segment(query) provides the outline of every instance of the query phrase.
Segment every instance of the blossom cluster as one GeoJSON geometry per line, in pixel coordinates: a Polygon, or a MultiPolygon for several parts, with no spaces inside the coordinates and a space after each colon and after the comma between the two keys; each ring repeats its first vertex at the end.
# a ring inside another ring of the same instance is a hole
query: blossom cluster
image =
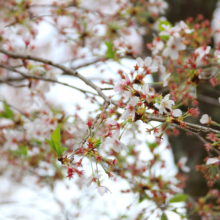
{"type": "MultiPolygon", "coordinates": [[[[12,166],[14,170],[11,175],[12,179],[18,182],[27,174],[35,175],[38,184],[49,184],[45,174],[50,177],[52,189],[57,180],[69,179],[80,187],[94,185],[98,193],[102,196],[111,191],[104,184],[104,175],[114,180],[116,176],[126,181],[129,187],[120,191],[124,193],[134,193],[140,203],[145,200],[153,202],[154,206],[148,213],[159,210],[157,215],[166,220],[166,211],[170,210],[182,216],[172,203],[176,202],[187,202],[187,207],[202,216],[218,215],[220,193],[213,186],[219,179],[220,149],[220,135],[218,118],[208,112],[201,111],[199,101],[219,108],[219,93],[209,98],[205,92],[201,92],[201,87],[206,86],[216,92],[220,83],[219,65],[220,41],[216,41],[216,46],[212,48],[210,43],[213,33],[219,34],[219,26],[213,32],[209,22],[199,14],[196,19],[190,18],[173,25],[168,21],[158,17],[169,7],[165,0],[133,1],[109,1],[70,1],[54,2],[50,5],[42,5],[37,1],[9,1],[1,2],[0,13],[1,20],[0,25],[0,83],[5,85],[0,87],[0,140],[3,171],[12,166]],[[204,144],[208,156],[195,168],[202,173],[207,181],[207,185],[211,188],[205,198],[200,198],[192,204],[186,201],[186,194],[178,194],[184,190],[187,173],[191,175],[193,169],[189,154],[175,155],[176,167],[176,174],[170,177],[162,174],[169,168],[162,152],[170,151],[170,146],[163,147],[164,134],[171,138],[180,134],[180,129],[199,138],[204,144]],[[70,113],[61,105],[57,105],[48,95],[55,83],[70,88],[75,92],[67,95],[76,97],[79,91],[85,97],[70,113]],[[152,41],[146,45],[152,51],[152,56],[143,57],[142,35],[155,28],[156,32],[152,41]],[[90,65],[94,67],[102,85],[96,84],[96,79],[83,73],[82,68],[90,65]],[[113,63],[123,64],[124,58],[130,58],[135,64],[130,70],[128,66],[123,70],[123,65],[115,71],[113,63]],[[48,27],[49,38],[38,40],[42,34],[40,25],[48,27]],[[208,198],[216,198],[218,207],[206,207],[208,198]],[[154,141],[146,143],[145,135],[154,133],[154,141]],[[63,82],[62,77],[74,77],[74,85],[69,82],[63,82]],[[157,21],[153,24],[147,22],[151,18],[157,21]],[[80,86],[79,80],[89,87],[80,86]],[[149,82],[149,76],[154,78],[154,82],[149,82]],[[88,102],[96,107],[90,109],[88,102]],[[110,66],[111,72],[107,71],[106,66],[110,66]],[[22,173],[18,178],[14,173],[22,173]],[[148,151],[144,152],[145,144],[148,151]],[[160,122],[155,125],[152,121],[160,122]],[[85,180],[86,175],[91,177],[85,180]]],[[[145,210],[135,218],[140,219],[145,210]]]]}

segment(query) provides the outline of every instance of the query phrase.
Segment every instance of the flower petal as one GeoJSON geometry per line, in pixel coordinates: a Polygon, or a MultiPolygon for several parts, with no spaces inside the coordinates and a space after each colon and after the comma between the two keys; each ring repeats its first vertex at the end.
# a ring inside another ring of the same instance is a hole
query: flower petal
{"type": "Polygon", "coordinates": [[[178,117],[182,115],[182,111],[180,109],[177,109],[173,110],[172,114],[174,117],[178,117]]]}

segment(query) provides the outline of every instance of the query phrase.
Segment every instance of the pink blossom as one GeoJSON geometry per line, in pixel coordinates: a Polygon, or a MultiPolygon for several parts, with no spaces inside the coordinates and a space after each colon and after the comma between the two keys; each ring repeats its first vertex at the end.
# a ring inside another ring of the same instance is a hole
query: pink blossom
{"type": "Polygon", "coordinates": [[[115,121],[113,120],[109,120],[111,121],[107,121],[106,124],[114,126],[116,126],[117,129],[120,129],[120,125],[115,121]]]}
{"type": "Polygon", "coordinates": [[[120,95],[124,92],[122,91],[126,89],[126,86],[130,86],[131,84],[131,82],[127,74],[125,74],[125,80],[123,80],[114,87],[114,91],[119,92],[120,95]]]}
{"type": "Polygon", "coordinates": [[[120,131],[118,130],[116,130],[112,136],[113,137],[107,137],[105,143],[107,145],[111,145],[116,152],[119,152],[124,149],[124,150],[128,151],[128,149],[125,144],[124,144],[120,141],[118,139],[120,135],[120,131]]]}
{"type": "Polygon", "coordinates": [[[124,80],[123,81],[119,83],[114,87],[114,91],[117,92],[119,92],[120,96],[122,94],[124,89],[125,89],[126,83],[124,80]]]}

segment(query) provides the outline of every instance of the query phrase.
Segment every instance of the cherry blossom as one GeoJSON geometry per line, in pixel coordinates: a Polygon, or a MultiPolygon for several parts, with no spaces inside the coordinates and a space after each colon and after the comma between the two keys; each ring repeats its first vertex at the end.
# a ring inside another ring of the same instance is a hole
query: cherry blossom
{"type": "Polygon", "coordinates": [[[182,111],[180,109],[176,109],[172,111],[172,116],[177,117],[178,117],[182,115],[182,111]]]}
{"type": "Polygon", "coordinates": [[[94,182],[96,183],[97,179],[98,179],[103,175],[99,174],[98,175],[94,175],[93,177],[93,175],[86,180],[88,181],[86,185],[88,186],[86,187],[89,187],[93,181],[94,182]]]}
{"type": "Polygon", "coordinates": [[[131,113],[132,115],[132,120],[134,120],[135,114],[134,108],[137,103],[138,103],[139,99],[138,97],[132,97],[130,101],[128,103],[126,107],[126,109],[122,114],[121,119],[126,119],[128,118],[131,113]]]}
{"type": "Polygon", "coordinates": [[[120,129],[120,125],[118,124],[119,123],[113,120],[110,120],[106,123],[110,125],[116,126],[117,129],[120,129]]]}
{"type": "Polygon", "coordinates": [[[126,83],[127,82],[123,81],[119,83],[114,87],[114,91],[119,93],[121,96],[126,85],[126,83]]]}
{"type": "Polygon", "coordinates": [[[180,27],[178,26],[170,27],[172,26],[168,25],[162,24],[162,26],[164,29],[164,31],[160,32],[159,35],[162,36],[172,36],[176,38],[180,38],[180,33],[179,35],[180,29],[180,27]]]}
{"type": "Polygon", "coordinates": [[[194,53],[197,55],[196,62],[197,66],[202,64],[202,59],[203,59],[205,55],[209,54],[211,47],[209,46],[202,46],[204,47],[200,47],[196,49],[194,53]]]}
{"type": "Polygon", "coordinates": [[[164,85],[164,87],[168,85],[168,83],[167,79],[170,77],[171,73],[168,73],[164,78],[163,87],[164,85]]]}
{"type": "MultiPolygon", "coordinates": [[[[199,107],[193,109],[192,105],[198,104],[201,91],[195,87],[210,86],[218,86],[220,82],[217,66],[219,65],[220,43],[216,43],[216,48],[210,49],[212,33],[208,20],[203,20],[200,14],[197,19],[189,18],[186,23],[182,20],[173,27],[167,20],[159,17],[169,5],[163,0],[138,1],[134,8],[134,1],[116,0],[112,1],[100,0],[81,0],[69,5],[69,1],[55,2],[46,6],[33,4],[28,1],[18,1],[10,0],[8,6],[6,1],[1,1],[0,47],[0,143],[3,147],[1,152],[4,175],[12,177],[10,182],[23,182],[26,174],[34,176],[40,187],[48,183],[47,172],[51,170],[54,174],[49,176],[52,190],[57,181],[61,182],[63,177],[73,178],[76,172],[79,177],[74,182],[81,187],[83,170],[78,170],[78,166],[87,169],[88,164],[92,174],[84,184],[88,187],[93,183],[101,196],[111,191],[100,183],[102,169],[106,176],[111,177],[113,172],[128,183],[129,187],[121,188],[123,193],[134,193],[139,201],[149,200],[145,192],[146,188],[152,201],[160,203],[155,211],[161,219],[167,215],[167,211],[176,209],[171,205],[165,206],[170,197],[184,190],[184,175],[178,174],[161,175],[157,167],[167,168],[166,158],[161,156],[158,144],[162,142],[164,133],[178,135],[180,129],[192,131],[192,135],[201,133],[206,140],[205,148],[213,158],[202,158],[196,170],[203,172],[209,186],[219,179],[217,167],[220,163],[218,151],[220,141],[219,129],[209,129],[205,126],[199,125],[191,118],[199,115],[199,107]],[[55,105],[56,101],[48,93],[54,84],[71,87],[74,98],[79,98],[77,92],[82,92],[82,101],[69,111],[63,107],[55,105]],[[152,53],[152,57],[137,58],[135,65],[128,61],[124,62],[124,57],[133,59],[144,54],[142,50],[143,36],[157,25],[153,41],[145,42],[152,53]],[[149,158],[145,157],[142,145],[147,142],[142,135],[146,126],[148,134],[153,132],[156,137],[156,143],[149,143],[149,158]],[[40,23],[48,25],[49,40],[40,40],[41,32],[40,23]],[[72,86],[71,80],[65,84],[58,75],[66,76],[74,81],[72,86]],[[151,89],[148,81],[150,73],[155,73],[151,89]],[[84,72],[83,68],[96,68],[94,77],[92,69],[84,72]],[[175,107],[184,105],[185,113],[175,107]],[[62,167],[67,167],[67,176],[63,174],[62,167]],[[96,82],[100,79],[103,87],[96,82]],[[207,160],[207,166],[201,163],[207,160]],[[44,15],[51,22],[46,22],[44,15]],[[127,140],[124,145],[122,138],[127,140]],[[45,141],[46,137],[52,141],[45,141]],[[59,51],[59,56],[54,55],[59,51]],[[106,72],[111,68],[111,73],[106,72]],[[88,102],[94,106],[87,105],[88,102]],[[189,28],[194,27],[195,31],[189,28]],[[115,95],[114,91],[120,94],[115,95]]],[[[187,207],[204,217],[216,216],[219,207],[210,205],[199,198],[193,203],[186,201],[187,207]]],[[[176,166],[184,172],[189,172],[190,168],[186,166],[187,158],[182,156],[176,166]]],[[[199,120],[203,124],[220,126],[206,114],[199,120]]],[[[143,213],[147,218],[153,218],[151,211],[143,213]]],[[[134,220],[142,213],[142,209],[136,216],[131,216],[134,220]]],[[[219,34],[220,30],[217,26],[215,32],[219,34]]],[[[190,146],[187,146],[187,155],[190,151],[190,146]]],[[[174,152],[175,159],[180,156],[174,152]]],[[[217,96],[212,95],[217,101],[217,96]]]]}
{"type": "Polygon", "coordinates": [[[174,38],[172,35],[167,42],[167,46],[164,50],[162,54],[166,57],[169,56],[170,56],[171,59],[174,60],[178,59],[179,56],[178,51],[182,51],[186,49],[186,46],[180,42],[182,42],[182,39],[180,38],[174,38]]]}
{"type": "Polygon", "coordinates": [[[168,94],[161,100],[159,108],[159,112],[160,114],[167,113],[167,109],[168,110],[172,111],[172,105],[176,104],[175,103],[173,100],[169,100],[170,94],[168,94]]]}
{"type": "Polygon", "coordinates": [[[206,161],[206,165],[208,165],[215,164],[220,162],[220,160],[216,158],[210,158],[206,161]]]}
{"type": "Polygon", "coordinates": [[[168,3],[163,0],[149,0],[149,4],[150,3],[148,10],[149,8],[149,11],[155,14],[160,14],[158,13],[164,14],[166,9],[168,8],[168,3]]]}
{"type": "Polygon", "coordinates": [[[151,57],[146,57],[144,61],[143,62],[142,58],[138,57],[136,60],[138,65],[143,68],[146,69],[150,70],[152,72],[156,72],[158,70],[158,66],[155,66],[151,57]]]}
{"type": "Polygon", "coordinates": [[[124,149],[124,150],[128,151],[128,149],[125,144],[124,144],[118,139],[120,135],[120,131],[118,129],[113,133],[112,137],[107,137],[106,140],[104,144],[112,146],[115,151],[118,152],[119,152],[124,149]]]}
{"type": "Polygon", "coordinates": [[[178,162],[178,167],[184,172],[190,172],[190,169],[187,165],[186,167],[186,163],[188,159],[188,158],[184,156],[180,158],[178,162]]]}
{"type": "Polygon", "coordinates": [[[97,189],[98,193],[102,196],[106,193],[110,192],[111,193],[109,189],[107,187],[103,186],[98,186],[97,189]]]}
{"type": "Polygon", "coordinates": [[[141,91],[143,97],[146,97],[149,93],[149,88],[148,84],[144,84],[141,91]]]}
{"type": "Polygon", "coordinates": [[[126,87],[127,86],[131,85],[131,82],[127,74],[125,74],[125,81],[124,79],[114,87],[114,91],[119,92],[119,93],[121,96],[123,92],[126,87]]]}
{"type": "Polygon", "coordinates": [[[158,70],[161,74],[162,76],[160,78],[164,79],[164,77],[166,73],[166,69],[164,65],[163,64],[163,60],[161,56],[155,56],[153,62],[155,66],[158,66],[158,70]]]}
{"type": "Polygon", "coordinates": [[[183,31],[187,34],[191,34],[194,30],[193,29],[189,29],[187,24],[183,21],[181,21],[180,20],[179,25],[182,30],[185,30],[183,31]]]}
{"type": "Polygon", "coordinates": [[[210,118],[208,114],[204,114],[204,116],[203,114],[200,120],[200,123],[203,124],[208,124],[210,120],[210,118]]]}
{"type": "Polygon", "coordinates": [[[164,47],[164,45],[163,40],[162,42],[160,38],[155,38],[152,43],[150,47],[151,51],[152,49],[152,54],[155,55],[159,53],[159,51],[161,51],[164,47]]]}

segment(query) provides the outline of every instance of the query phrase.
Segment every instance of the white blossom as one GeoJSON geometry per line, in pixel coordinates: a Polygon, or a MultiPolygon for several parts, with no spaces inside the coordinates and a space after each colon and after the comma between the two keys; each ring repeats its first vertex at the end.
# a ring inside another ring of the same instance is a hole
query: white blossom
{"type": "Polygon", "coordinates": [[[144,84],[141,91],[144,95],[148,95],[149,93],[149,88],[148,84],[144,84]]]}
{"type": "Polygon", "coordinates": [[[130,101],[128,103],[126,107],[126,109],[123,113],[121,117],[121,119],[127,119],[131,113],[132,115],[132,120],[134,120],[135,115],[134,106],[138,103],[139,99],[138,97],[132,97],[130,101]]]}
{"type": "Polygon", "coordinates": [[[172,73],[169,73],[164,77],[163,86],[164,87],[168,85],[168,81],[167,80],[171,74],[172,73]]]}
{"type": "Polygon", "coordinates": [[[187,166],[186,165],[187,160],[188,162],[188,158],[184,156],[180,158],[178,162],[178,167],[184,172],[190,172],[190,168],[187,166]]]}
{"type": "Polygon", "coordinates": [[[197,48],[194,53],[197,55],[196,62],[196,64],[197,66],[202,64],[202,59],[203,59],[205,55],[209,54],[211,47],[209,46],[204,46],[197,48]]]}
{"type": "Polygon", "coordinates": [[[116,152],[119,152],[124,149],[124,150],[128,151],[128,149],[125,144],[124,144],[120,141],[118,139],[120,135],[120,133],[119,129],[117,129],[112,136],[113,137],[107,137],[105,143],[107,145],[111,145],[116,152]]]}
{"type": "Polygon", "coordinates": [[[214,164],[219,162],[219,159],[215,158],[209,158],[206,163],[206,165],[209,165],[214,164]]]}
{"type": "Polygon", "coordinates": [[[165,109],[170,109],[168,110],[172,111],[172,105],[176,104],[175,103],[173,100],[169,100],[170,94],[168,94],[161,100],[159,108],[159,112],[160,114],[167,113],[167,110],[165,109]]]}
{"type": "Polygon", "coordinates": [[[204,114],[204,116],[203,114],[200,120],[200,123],[203,124],[208,124],[209,120],[209,115],[208,114],[204,114]]]}
{"type": "Polygon", "coordinates": [[[180,38],[180,33],[179,35],[180,30],[180,27],[178,26],[170,27],[170,25],[168,25],[162,24],[162,26],[164,29],[164,31],[160,32],[159,35],[162,36],[172,36],[176,38],[180,38]]]}
{"type": "Polygon", "coordinates": [[[99,174],[98,175],[94,175],[93,177],[93,175],[86,180],[88,181],[86,185],[87,185],[88,188],[90,186],[92,182],[96,182],[96,179],[98,179],[103,175],[99,174]]]}
{"type": "Polygon", "coordinates": [[[107,187],[103,186],[98,186],[97,189],[98,193],[102,196],[106,193],[109,192],[111,193],[109,189],[107,187]]]}
{"type": "Polygon", "coordinates": [[[178,59],[179,55],[178,51],[182,51],[186,49],[186,45],[185,45],[181,43],[182,39],[180,38],[175,38],[172,36],[170,36],[169,40],[167,42],[167,46],[164,50],[162,54],[166,57],[169,56],[170,56],[171,59],[174,60],[178,59]]]}
{"type": "Polygon", "coordinates": [[[162,40],[161,42],[161,40],[156,38],[156,39],[153,40],[152,45],[153,45],[151,49],[152,50],[152,54],[154,55],[158,54],[158,52],[164,48],[164,44],[162,40]]]}
{"type": "Polygon", "coordinates": [[[155,56],[153,61],[154,65],[158,66],[158,70],[162,73],[162,79],[166,73],[166,69],[164,65],[163,64],[163,60],[161,56],[155,56]]]}
{"type": "Polygon", "coordinates": [[[183,31],[187,34],[191,34],[194,30],[195,29],[189,29],[187,24],[183,21],[181,21],[180,20],[179,25],[182,30],[185,30],[183,31]]]}
{"type": "Polygon", "coordinates": [[[149,0],[150,6],[149,4],[148,10],[151,12],[155,14],[160,14],[158,13],[164,14],[166,9],[168,8],[168,3],[166,1],[162,0],[149,0]]]}
{"type": "Polygon", "coordinates": [[[172,111],[172,115],[175,117],[178,117],[182,115],[182,111],[180,109],[176,109],[172,111]]]}
{"type": "Polygon", "coordinates": [[[158,70],[158,66],[155,66],[151,57],[146,57],[144,61],[142,58],[138,57],[136,60],[138,65],[143,68],[147,68],[148,69],[152,72],[156,72],[158,70]]]}

